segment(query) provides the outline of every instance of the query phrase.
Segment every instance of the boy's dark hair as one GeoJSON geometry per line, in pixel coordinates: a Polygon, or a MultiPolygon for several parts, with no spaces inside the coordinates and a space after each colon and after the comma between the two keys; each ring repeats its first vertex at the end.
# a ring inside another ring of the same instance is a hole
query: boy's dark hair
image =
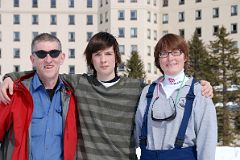
{"type": "Polygon", "coordinates": [[[115,69],[115,73],[117,76],[117,67],[121,62],[121,58],[119,52],[119,46],[117,41],[114,36],[107,32],[100,32],[96,34],[90,39],[90,40],[84,52],[86,59],[87,65],[93,70],[93,74],[95,75],[97,74],[95,69],[92,63],[92,54],[98,52],[98,51],[106,49],[110,47],[113,47],[114,52],[115,56],[115,62],[116,60],[115,69]]]}

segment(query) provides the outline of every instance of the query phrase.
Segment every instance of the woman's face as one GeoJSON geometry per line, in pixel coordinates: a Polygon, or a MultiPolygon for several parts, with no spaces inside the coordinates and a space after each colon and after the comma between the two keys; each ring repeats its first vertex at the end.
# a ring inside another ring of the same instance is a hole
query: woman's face
{"type": "Polygon", "coordinates": [[[160,53],[159,57],[159,61],[161,69],[164,71],[164,74],[171,75],[175,75],[179,73],[179,72],[183,70],[185,61],[186,61],[184,54],[182,51],[176,49],[174,50],[164,50],[160,53]]]}

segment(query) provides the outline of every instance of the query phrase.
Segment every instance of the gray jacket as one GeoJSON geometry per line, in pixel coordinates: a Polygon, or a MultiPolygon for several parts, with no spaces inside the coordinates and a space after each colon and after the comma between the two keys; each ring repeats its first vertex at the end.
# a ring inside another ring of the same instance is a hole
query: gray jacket
{"type": "MultiPolygon", "coordinates": [[[[188,125],[184,142],[183,147],[196,146],[197,150],[197,160],[215,160],[215,152],[217,141],[217,121],[215,107],[211,99],[205,97],[201,95],[201,85],[197,82],[194,87],[194,91],[195,97],[193,104],[193,108],[191,116],[188,125]]],[[[176,107],[177,114],[175,119],[171,121],[163,121],[161,122],[152,120],[151,116],[152,104],[157,93],[156,86],[153,94],[153,98],[150,105],[148,116],[148,129],[147,144],[147,148],[151,150],[160,150],[173,149],[175,141],[183,115],[184,111],[184,107],[186,100],[186,95],[188,92],[193,78],[190,78],[181,89],[179,96],[180,98],[178,103],[176,107]]],[[[139,142],[139,137],[141,133],[142,122],[147,102],[146,95],[148,91],[149,85],[143,89],[138,107],[136,114],[135,120],[136,124],[136,141],[139,142]]],[[[174,107],[176,97],[179,89],[174,91],[172,95],[167,99],[165,94],[160,84],[160,92],[159,99],[154,103],[154,107],[158,107],[160,112],[168,112],[171,107],[174,107]]]]}

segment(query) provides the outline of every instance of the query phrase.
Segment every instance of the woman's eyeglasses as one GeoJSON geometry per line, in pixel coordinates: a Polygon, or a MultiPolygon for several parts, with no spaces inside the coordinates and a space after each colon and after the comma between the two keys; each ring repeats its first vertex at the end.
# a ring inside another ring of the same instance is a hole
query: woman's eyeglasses
{"type": "Polygon", "coordinates": [[[60,50],[49,50],[51,51],[37,50],[39,51],[34,51],[33,54],[35,54],[38,58],[42,59],[46,57],[48,53],[52,58],[57,58],[61,52],[60,50]]]}
{"type": "Polygon", "coordinates": [[[156,97],[153,102],[152,106],[151,115],[152,120],[157,121],[170,121],[174,119],[175,119],[177,113],[176,111],[176,107],[174,101],[173,108],[172,106],[170,110],[169,111],[169,106],[161,106],[155,105],[155,108],[154,105],[156,101],[157,101],[158,97],[156,97]]]}
{"type": "Polygon", "coordinates": [[[161,51],[159,55],[159,58],[165,58],[169,56],[170,53],[172,56],[180,56],[182,53],[183,52],[179,49],[174,49],[176,50],[168,51],[161,51]]]}

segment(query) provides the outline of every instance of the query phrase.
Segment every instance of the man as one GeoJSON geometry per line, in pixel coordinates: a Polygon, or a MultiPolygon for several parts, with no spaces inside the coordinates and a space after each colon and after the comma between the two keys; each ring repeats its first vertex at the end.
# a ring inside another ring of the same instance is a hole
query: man
{"type": "Polygon", "coordinates": [[[16,159],[52,160],[73,159],[75,154],[77,138],[76,119],[76,112],[75,103],[71,88],[64,81],[59,78],[59,68],[63,63],[66,55],[61,51],[62,49],[61,44],[58,38],[47,33],[43,33],[35,37],[32,42],[31,48],[32,54],[29,56],[35,71],[18,79],[14,83],[14,93],[12,96],[12,102],[6,107],[0,106],[0,115],[1,119],[0,124],[0,141],[2,141],[0,159],[16,159]]]}
{"type": "MultiPolygon", "coordinates": [[[[138,100],[144,85],[141,80],[137,80],[124,77],[119,77],[117,74],[117,67],[121,60],[117,41],[112,35],[106,32],[99,32],[92,37],[89,42],[84,53],[86,58],[87,64],[93,71],[93,75],[63,75],[63,78],[73,86],[77,102],[79,117],[79,121],[80,125],[78,135],[78,158],[86,160],[125,160],[129,159],[130,160],[137,159],[135,151],[134,132],[133,134],[134,126],[134,117],[138,100]]],[[[3,90],[0,94],[7,101],[6,89],[8,85],[4,82],[3,90]]],[[[19,73],[9,74],[10,78],[17,79],[19,73]]],[[[209,91],[209,84],[207,89],[209,91]]],[[[7,82],[10,79],[6,79],[7,82]]]]}

